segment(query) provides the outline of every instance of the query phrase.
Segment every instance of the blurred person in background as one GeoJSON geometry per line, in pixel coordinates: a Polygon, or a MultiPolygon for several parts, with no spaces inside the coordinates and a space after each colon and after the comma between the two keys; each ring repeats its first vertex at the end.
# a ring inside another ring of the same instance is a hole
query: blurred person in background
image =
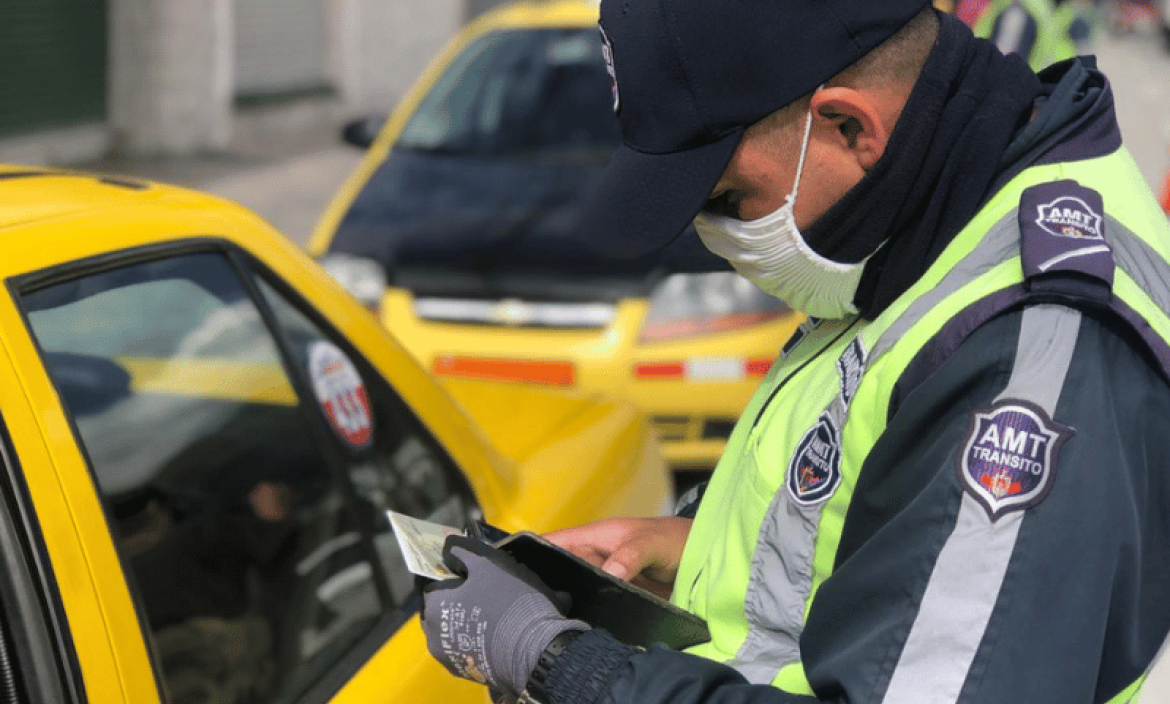
{"type": "Polygon", "coordinates": [[[993,0],[979,15],[973,26],[976,35],[990,40],[1005,54],[1015,53],[1025,58],[1034,71],[1039,71],[1054,63],[1087,53],[1092,34],[1091,9],[1076,0],[993,0]]]}
{"type": "Polygon", "coordinates": [[[1125,35],[1142,32],[1151,27],[1159,25],[1159,5],[1165,5],[1164,0],[1098,0],[1096,4],[1105,6],[1103,12],[1106,17],[1109,30],[1118,35],[1125,35]]]}

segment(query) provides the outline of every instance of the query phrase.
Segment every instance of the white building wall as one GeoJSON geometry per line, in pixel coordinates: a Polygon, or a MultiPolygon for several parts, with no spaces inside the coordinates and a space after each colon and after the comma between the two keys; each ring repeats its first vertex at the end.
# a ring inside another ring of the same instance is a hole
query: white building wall
{"type": "MultiPolygon", "coordinates": [[[[322,129],[336,133],[343,122],[353,117],[388,112],[418,77],[428,62],[461,27],[473,3],[493,0],[296,0],[297,6],[319,2],[321,22],[292,58],[310,60],[334,91],[333,97],[314,97],[275,107],[237,109],[233,102],[241,87],[264,89],[266,81],[277,87],[312,72],[293,62],[264,66],[256,53],[246,57],[243,65],[238,60],[236,2],[249,2],[252,10],[267,0],[109,0],[109,41],[107,122],[64,131],[33,133],[14,140],[0,140],[0,154],[15,154],[32,163],[63,163],[97,158],[107,153],[122,156],[179,156],[244,148],[269,136],[277,136],[282,147],[295,144],[297,133],[311,134],[320,143],[322,129]]],[[[280,39],[264,38],[287,43],[295,53],[299,37],[287,33],[280,39]]],[[[280,1],[266,3],[278,14],[280,1]]]]}
{"type": "Polygon", "coordinates": [[[265,94],[320,87],[329,83],[326,58],[330,41],[335,38],[328,35],[326,17],[328,7],[334,0],[234,0],[235,51],[234,56],[234,90],[236,94],[265,94]]]}
{"type": "Polygon", "coordinates": [[[464,20],[464,0],[349,0],[359,5],[354,16],[358,23],[355,33],[357,44],[355,48],[358,57],[350,108],[357,114],[364,113],[388,112],[393,105],[410,87],[429,61],[459,29],[464,20]]]}
{"type": "Polygon", "coordinates": [[[233,35],[231,0],[110,0],[109,11],[110,32],[107,119],[112,149],[129,154],[187,154],[224,147],[231,138],[233,35]]]}

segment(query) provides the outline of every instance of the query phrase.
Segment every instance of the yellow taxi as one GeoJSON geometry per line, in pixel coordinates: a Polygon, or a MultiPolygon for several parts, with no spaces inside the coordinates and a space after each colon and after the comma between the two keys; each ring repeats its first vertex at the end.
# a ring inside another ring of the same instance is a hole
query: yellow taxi
{"type": "Polygon", "coordinates": [[[631,405],[582,394],[456,379],[443,388],[364,309],[299,248],[251,213],[233,204],[176,187],[0,164],[0,463],[0,557],[0,677],[7,701],[201,704],[486,702],[483,688],[451,677],[429,657],[417,618],[419,598],[387,519],[387,509],[458,528],[481,516],[507,530],[546,530],[616,514],[656,515],[669,505],[669,476],[650,427],[631,405]]]}
{"type": "MultiPolygon", "coordinates": [[[[660,434],[667,459],[675,469],[709,469],[715,462],[742,407],[801,317],[736,274],[689,233],[663,254],[625,262],[601,255],[571,235],[575,215],[621,138],[608,98],[612,86],[601,54],[595,1],[551,0],[507,5],[470,23],[431,64],[377,133],[364,158],[324,212],[310,240],[309,251],[380,318],[429,370],[439,375],[515,381],[609,393],[633,400],[651,417],[660,434]]],[[[362,129],[353,129],[350,139],[361,144],[362,129]]]]}

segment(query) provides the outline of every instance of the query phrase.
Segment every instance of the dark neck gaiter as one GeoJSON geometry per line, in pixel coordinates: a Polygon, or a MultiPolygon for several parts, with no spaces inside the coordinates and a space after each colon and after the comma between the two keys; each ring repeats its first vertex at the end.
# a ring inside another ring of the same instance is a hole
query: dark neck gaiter
{"type": "Polygon", "coordinates": [[[1030,118],[1035,100],[1043,90],[1038,78],[1019,57],[1002,55],[990,42],[977,41],[965,25],[952,16],[939,13],[940,31],[936,44],[890,138],[884,154],[862,181],[803,233],[810,247],[822,256],[838,262],[858,262],[873,254],[866,266],[854,300],[863,317],[873,319],[924,273],[943,249],[980,208],[999,170],[1001,156],[1015,134],[1030,118]]]}

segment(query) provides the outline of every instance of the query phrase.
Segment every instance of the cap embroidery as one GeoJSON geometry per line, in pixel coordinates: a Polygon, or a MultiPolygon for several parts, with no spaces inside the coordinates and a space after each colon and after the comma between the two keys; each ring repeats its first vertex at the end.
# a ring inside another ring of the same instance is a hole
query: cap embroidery
{"type": "Polygon", "coordinates": [[[613,104],[613,109],[615,114],[620,114],[621,105],[614,61],[614,55],[612,43],[604,28],[599,25],[599,29],[602,41],[602,52],[606,65],[607,71],[611,79],[611,84],[613,104]]]}

